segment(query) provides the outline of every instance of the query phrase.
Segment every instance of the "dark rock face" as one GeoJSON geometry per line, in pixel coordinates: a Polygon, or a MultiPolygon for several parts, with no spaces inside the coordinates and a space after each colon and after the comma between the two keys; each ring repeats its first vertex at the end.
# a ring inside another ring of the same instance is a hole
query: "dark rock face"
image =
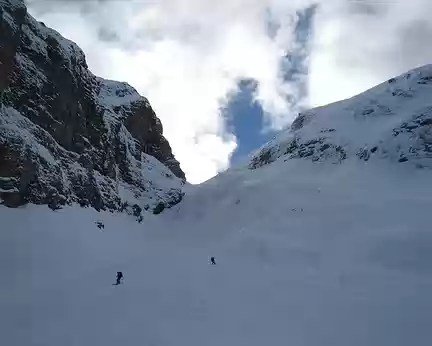
{"type": "Polygon", "coordinates": [[[156,158],[163,163],[178,177],[185,180],[185,174],[181,169],[179,164],[175,159],[172,153],[168,141],[162,136],[163,128],[161,123],[151,108],[149,109],[138,104],[132,107],[132,114],[127,117],[125,121],[125,126],[132,136],[138,140],[141,147],[144,152],[156,158]]]}
{"type": "Polygon", "coordinates": [[[343,147],[330,142],[327,138],[322,136],[315,139],[306,140],[294,135],[291,139],[276,146],[264,147],[257,155],[253,157],[249,165],[249,169],[256,169],[269,164],[275,161],[280,157],[285,157],[285,161],[293,159],[309,159],[315,162],[329,161],[333,163],[341,163],[347,159],[347,154],[343,147]]]}
{"type": "Polygon", "coordinates": [[[291,130],[296,131],[302,128],[310,122],[310,121],[314,116],[314,114],[310,112],[304,112],[306,113],[301,113],[296,117],[291,125],[291,130]]]}
{"type": "Polygon", "coordinates": [[[161,202],[168,205],[182,198],[181,189],[185,176],[162,133],[162,125],[147,100],[127,84],[102,79],[95,76],[88,70],[84,54],[78,46],[37,21],[28,14],[22,0],[0,0],[0,198],[7,206],[16,206],[29,202],[49,205],[54,209],[63,204],[75,202],[98,209],[120,210],[122,201],[149,207],[161,202]]]}
{"type": "Polygon", "coordinates": [[[403,162],[412,161],[419,168],[432,168],[432,164],[431,160],[432,156],[432,106],[423,109],[412,115],[411,119],[402,123],[401,125],[393,129],[392,136],[395,142],[392,147],[388,148],[386,146],[387,151],[394,150],[394,155],[398,160],[398,162],[403,162]]]}
{"type": "Polygon", "coordinates": [[[154,208],[153,213],[154,214],[156,215],[161,213],[165,208],[165,205],[162,203],[160,203],[154,208]]]}
{"type": "Polygon", "coordinates": [[[249,168],[252,169],[256,169],[265,165],[267,165],[275,161],[276,159],[273,154],[273,152],[272,148],[263,148],[259,153],[258,155],[254,156],[249,164],[249,168]]]}

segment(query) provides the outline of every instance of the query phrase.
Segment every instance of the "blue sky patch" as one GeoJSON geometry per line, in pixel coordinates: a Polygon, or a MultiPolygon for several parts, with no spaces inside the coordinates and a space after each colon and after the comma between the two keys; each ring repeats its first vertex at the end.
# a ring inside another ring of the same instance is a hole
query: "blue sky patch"
{"type": "MultiPolygon", "coordinates": [[[[238,145],[231,158],[230,165],[236,164],[245,159],[251,152],[267,142],[277,133],[270,130],[264,119],[264,112],[261,106],[254,98],[254,94],[257,88],[257,82],[250,79],[243,79],[238,82],[238,91],[231,95],[226,106],[223,110],[227,124],[228,130],[236,136],[238,145]]],[[[298,104],[307,98],[307,82],[308,66],[307,61],[309,54],[309,38],[312,31],[313,18],[318,6],[314,5],[306,8],[302,11],[297,12],[295,31],[295,43],[294,48],[290,51],[281,59],[280,67],[284,80],[296,86],[297,95],[287,95],[287,102],[295,109],[298,104]]],[[[268,35],[275,35],[278,28],[277,24],[272,23],[269,17],[268,30],[268,35]]],[[[297,114],[291,114],[292,118],[297,114]]]]}
{"type": "Polygon", "coordinates": [[[231,96],[225,109],[223,110],[226,117],[227,125],[229,131],[235,134],[238,145],[231,158],[230,165],[237,164],[254,150],[271,139],[275,133],[268,131],[264,132],[265,126],[263,109],[259,103],[254,100],[254,92],[256,91],[257,85],[254,80],[241,80],[238,84],[238,92],[231,96]]]}

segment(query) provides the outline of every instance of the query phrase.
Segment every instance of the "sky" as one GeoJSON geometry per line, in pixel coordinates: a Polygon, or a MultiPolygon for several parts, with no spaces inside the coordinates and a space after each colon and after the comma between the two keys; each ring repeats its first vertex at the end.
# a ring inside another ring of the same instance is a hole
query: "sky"
{"type": "Polygon", "coordinates": [[[164,126],[164,132],[190,183],[199,183],[240,162],[276,133],[287,127],[302,110],[350,97],[405,71],[432,62],[432,16],[432,2],[427,0],[199,0],[27,0],[30,14],[78,44],[85,52],[88,64],[93,73],[106,78],[128,82],[148,99],[164,126]]]}

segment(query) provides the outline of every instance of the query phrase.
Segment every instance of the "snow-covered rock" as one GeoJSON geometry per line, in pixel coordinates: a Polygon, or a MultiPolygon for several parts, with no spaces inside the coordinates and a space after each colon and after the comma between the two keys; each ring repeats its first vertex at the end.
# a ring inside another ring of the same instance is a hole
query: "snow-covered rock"
{"type": "Polygon", "coordinates": [[[162,124],[153,111],[147,99],[139,95],[136,90],[127,84],[98,78],[89,71],[82,50],[75,44],[30,16],[21,0],[0,0],[0,197],[8,206],[16,206],[28,202],[55,206],[74,202],[99,209],[121,210],[136,204],[142,209],[152,209],[159,205],[171,206],[181,200],[183,194],[181,188],[185,180],[185,176],[162,133],[162,124]]]}
{"type": "Polygon", "coordinates": [[[278,160],[307,159],[316,162],[331,162],[336,164],[343,163],[347,160],[368,160],[387,159],[392,162],[412,165],[419,168],[432,167],[432,65],[426,65],[391,79],[353,98],[309,110],[299,115],[287,132],[282,133],[251,156],[248,168],[254,169],[278,160]]]}

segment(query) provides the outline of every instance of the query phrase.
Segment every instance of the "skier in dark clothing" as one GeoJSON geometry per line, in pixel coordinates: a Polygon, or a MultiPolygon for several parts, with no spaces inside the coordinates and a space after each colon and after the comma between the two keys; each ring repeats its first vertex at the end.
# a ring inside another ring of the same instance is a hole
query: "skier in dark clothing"
{"type": "Polygon", "coordinates": [[[117,276],[116,285],[119,285],[121,282],[122,277],[123,279],[123,275],[121,271],[119,272],[117,272],[117,276]]]}
{"type": "Polygon", "coordinates": [[[211,265],[216,265],[215,258],[216,257],[211,257],[210,261],[211,263],[211,265]]]}

